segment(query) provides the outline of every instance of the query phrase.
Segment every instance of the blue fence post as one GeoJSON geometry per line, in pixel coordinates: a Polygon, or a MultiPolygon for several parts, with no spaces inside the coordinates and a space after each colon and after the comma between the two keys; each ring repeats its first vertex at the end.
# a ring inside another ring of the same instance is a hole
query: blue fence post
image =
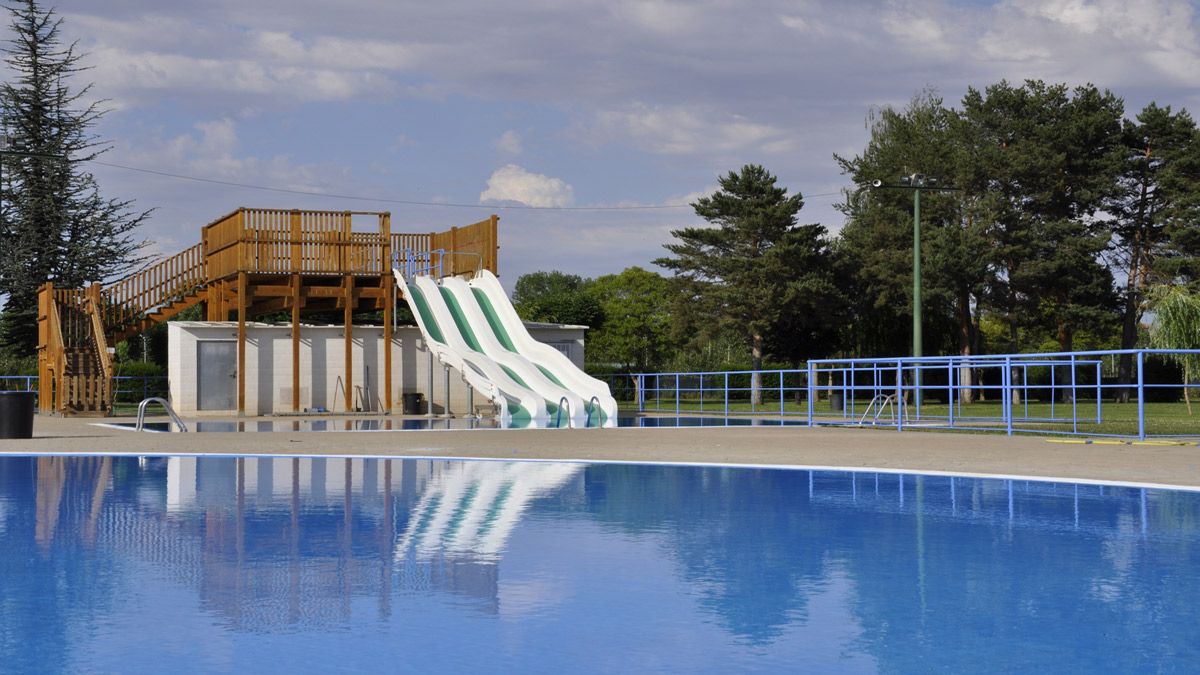
{"type": "Polygon", "coordinates": [[[954,409],[956,397],[955,392],[955,364],[954,359],[950,359],[948,363],[948,425],[953,428],[955,422],[954,413],[954,409]]]}
{"type": "Polygon", "coordinates": [[[678,418],[680,411],[680,377],[677,372],[675,375],[675,413],[678,418]]]}
{"type": "MultiPolygon", "coordinates": [[[[1011,408],[1012,395],[1011,388],[1011,357],[1006,356],[1004,362],[1004,370],[1002,376],[1002,400],[1003,412],[1006,422],[1006,431],[1009,436],[1013,435],[1013,412],[1011,408]]],[[[1026,391],[1026,399],[1029,397],[1026,391]]],[[[1026,384],[1028,379],[1026,375],[1026,384]]]]}
{"type": "Polygon", "coordinates": [[[638,385],[637,390],[638,391],[637,400],[638,409],[639,413],[643,413],[645,410],[645,375],[640,373],[636,375],[638,385]]]}
{"type": "Polygon", "coordinates": [[[724,392],[723,396],[724,400],[724,414],[727,419],[729,415],[729,372],[724,372],[724,392]]]}
{"type": "Polygon", "coordinates": [[[1144,369],[1144,351],[1140,350],[1136,354],[1137,384],[1137,405],[1138,427],[1138,436],[1139,440],[1145,440],[1146,436],[1145,422],[1144,369]]]}
{"type": "Polygon", "coordinates": [[[811,360],[808,364],[806,385],[807,411],[807,426],[810,427],[814,426],[814,380],[815,366],[811,360]]]}
{"type": "Polygon", "coordinates": [[[1096,366],[1096,379],[1097,383],[1096,390],[1096,422],[1099,426],[1102,422],[1101,410],[1102,406],[1102,361],[1097,361],[1096,366]]]}
{"type": "Polygon", "coordinates": [[[902,361],[897,358],[896,365],[896,392],[895,396],[894,407],[896,414],[897,430],[902,432],[904,412],[906,406],[903,395],[903,376],[902,361]]]}
{"type": "Polygon", "coordinates": [[[779,411],[780,416],[783,417],[785,413],[784,408],[784,404],[785,400],[784,395],[784,375],[783,370],[778,371],[779,383],[780,406],[779,411]]]}
{"type": "Polygon", "coordinates": [[[699,409],[702,414],[704,410],[704,375],[705,374],[701,373],[698,375],[699,379],[699,409]]]}
{"type": "MultiPolygon", "coordinates": [[[[1056,388],[1056,379],[1055,375],[1056,371],[1056,367],[1052,364],[1050,367],[1050,390],[1051,394],[1050,407],[1050,418],[1055,420],[1056,388]]],[[[1028,379],[1026,375],[1026,380],[1028,379]]]]}
{"type": "Polygon", "coordinates": [[[855,416],[855,402],[857,386],[856,368],[854,363],[850,362],[848,376],[845,373],[845,368],[843,365],[844,378],[848,377],[848,385],[843,407],[843,419],[851,418],[855,416]]]}
{"type": "MultiPolygon", "coordinates": [[[[847,418],[847,411],[853,406],[852,393],[852,383],[848,381],[848,374],[845,365],[841,368],[842,380],[842,405],[843,419],[847,418]]],[[[850,375],[853,373],[853,366],[851,365],[850,375]]]]}
{"type": "Polygon", "coordinates": [[[1078,433],[1078,406],[1077,401],[1078,397],[1077,393],[1076,368],[1075,357],[1073,354],[1070,358],[1071,377],[1070,379],[1072,410],[1072,424],[1074,433],[1078,433]]]}

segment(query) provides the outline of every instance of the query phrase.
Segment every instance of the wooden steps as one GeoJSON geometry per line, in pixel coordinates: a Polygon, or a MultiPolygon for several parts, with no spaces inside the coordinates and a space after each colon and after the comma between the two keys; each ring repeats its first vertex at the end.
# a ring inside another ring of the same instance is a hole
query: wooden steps
{"type": "Polygon", "coordinates": [[[207,287],[198,287],[187,294],[145,315],[141,318],[123,327],[118,328],[111,332],[109,343],[114,345],[136,335],[141,334],[158,323],[164,322],[176,316],[183,311],[198,304],[207,298],[207,287]]]}

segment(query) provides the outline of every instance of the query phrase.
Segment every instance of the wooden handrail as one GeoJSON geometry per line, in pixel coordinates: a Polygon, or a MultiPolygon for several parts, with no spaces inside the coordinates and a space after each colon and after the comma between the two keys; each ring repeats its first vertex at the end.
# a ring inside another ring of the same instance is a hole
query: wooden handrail
{"type": "Polygon", "coordinates": [[[103,301],[98,303],[97,309],[103,314],[105,328],[111,332],[139,319],[146,314],[168,303],[177,297],[205,284],[204,263],[201,244],[197,244],[185,250],[149,266],[114,283],[105,289],[103,301]]]}
{"type": "Polygon", "coordinates": [[[102,313],[103,309],[101,301],[101,285],[93,284],[88,290],[87,300],[90,307],[90,315],[94,341],[102,370],[106,380],[111,380],[113,373],[113,368],[109,354],[102,313]]]}
{"type": "Polygon", "coordinates": [[[41,386],[53,386],[56,393],[53,400],[57,402],[57,411],[62,412],[65,408],[64,386],[65,376],[65,346],[61,329],[61,320],[58,310],[58,303],[52,300],[49,304],[48,313],[49,333],[50,331],[48,350],[52,353],[47,357],[53,360],[53,383],[38,384],[41,386]]]}

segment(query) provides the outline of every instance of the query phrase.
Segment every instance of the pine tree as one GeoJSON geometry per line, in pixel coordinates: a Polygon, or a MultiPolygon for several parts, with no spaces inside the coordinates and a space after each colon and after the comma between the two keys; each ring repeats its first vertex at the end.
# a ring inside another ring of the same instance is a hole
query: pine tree
{"type": "MultiPolygon", "coordinates": [[[[1137,347],[1138,328],[1145,310],[1146,293],[1152,286],[1183,281],[1187,276],[1188,252],[1175,235],[1195,231],[1195,206],[1200,199],[1200,190],[1197,186],[1197,171],[1200,167],[1200,133],[1187,111],[1172,112],[1171,108],[1151,103],[1138,114],[1135,121],[1126,121],[1124,129],[1126,156],[1117,194],[1106,209],[1115,219],[1113,243],[1111,249],[1114,264],[1120,266],[1125,277],[1123,293],[1121,350],[1137,347]]],[[[1122,354],[1118,382],[1127,386],[1132,380],[1132,355],[1122,354]]],[[[1120,390],[1122,398],[1128,397],[1128,390],[1120,390]]]]}
{"type": "Polygon", "coordinates": [[[64,287],[80,287],[86,282],[106,279],[142,261],[137,254],[144,244],[132,235],[150,213],[131,211],[131,202],[102,197],[94,176],[83,167],[109,147],[90,131],[104,113],[99,103],[88,101],[91,84],[73,92],[68,82],[85,68],[74,44],[63,46],[60,34],[62,20],[35,0],[27,0],[8,7],[12,36],[1,50],[13,75],[11,80],[0,85],[0,124],[20,148],[1,157],[3,173],[0,196],[0,297],[6,298],[0,321],[0,347],[20,355],[32,354],[37,342],[36,295],[38,287],[47,280],[64,287]]]}
{"type": "MultiPolygon", "coordinates": [[[[788,196],[786,188],[776,186],[776,177],[761,166],[745,165],[739,173],[731,172],[719,179],[720,191],[693,203],[696,214],[717,226],[712,228],[688,228],[671,231],[678,242],[664,245],[675,257],[658,258],[654,264],[673,270],[691,289],[701,312],[741,335],[750,349],[752,370],[762,369],[770,332],[778,326],[797,331],[795,323],[780,320],[790,309],[788,300],[801,297],[797,285],[802,283],[813,289],[818,285],[813,275],[831,275],[831,258],[824,228],[819,225],[798,225],[795,217],[804,204],[800,194],[788,196]]],[[[762,403],[758,372],[752,376],[751,389],[754,403],[762,403]]]]}

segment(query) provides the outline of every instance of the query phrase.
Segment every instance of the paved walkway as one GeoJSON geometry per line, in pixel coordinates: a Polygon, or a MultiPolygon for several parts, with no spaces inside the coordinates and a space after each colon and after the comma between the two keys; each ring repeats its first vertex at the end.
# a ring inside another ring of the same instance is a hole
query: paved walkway
{"type": "Polygon", "coordinates": [[[1038,437],[944,432],[785,427],[628,428],[596,430],[520,430],[143,434],[96,426],[92,423],[132,420],[37,417],[34,440],[0,440],[0,453],[121,453],[155,455],[202,453],[413,456],[520,459],[550,459],[839,467],[914,472],[1020,476],[1188,487],[1200,489],[1200,447],[1195,443],[1156,444],[1057,442],[1038,437]]]}

